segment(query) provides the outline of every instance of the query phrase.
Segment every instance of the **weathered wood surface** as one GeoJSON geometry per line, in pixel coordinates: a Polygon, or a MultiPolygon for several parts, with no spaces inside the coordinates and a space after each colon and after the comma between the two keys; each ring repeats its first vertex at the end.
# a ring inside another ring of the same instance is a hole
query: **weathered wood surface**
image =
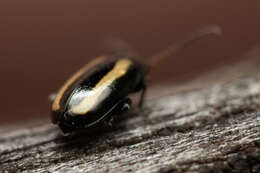
{"type": "Polygon", "coordinates": [[[169,94],[158,98],[154,98],[146,102],[145,108],[141,111],[135,110],[124,115],[126,118],[112,128],[90,133],[88,132],[65,137],[61,136],[59,130],[48,122],[29,128],[10,129],[0,128],[0,172],[91,172],[260,172],[260,74],[253,77],[243,77],[224,84],[217,84],[207,88],[169,94]]]}

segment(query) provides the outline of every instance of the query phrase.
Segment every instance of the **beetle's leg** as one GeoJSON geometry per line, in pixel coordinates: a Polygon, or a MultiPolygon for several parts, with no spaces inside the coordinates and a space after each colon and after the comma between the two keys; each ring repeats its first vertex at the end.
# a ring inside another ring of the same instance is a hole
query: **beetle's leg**
{"type": "Polygon", "coordinates": [[[119,112],[117,113],[120,114],[121,114],[129,110],[131,106],[132,102],[130,98],[125,98],[122,104],[122,106],[119,112]]]}
{"type": "Polygon", "coordinates": [[[55,93],[53,93],[48,96],[48,100],[50,103],[54,103],[53,102],[55,99],[57,94],[55,93]]]}
{"type": "Polygon", "coordinates": [[[119,115],[121,115],[125,112],[130,109],[131,105],[132,102],[130,98],[126,98],[122,100],[121,100],[117,107],[111,112],[111,114],[106,122],[106,123],[108,126],[112,126],[116,120],[118,120],[121,116],[119,115]]]}
{"type": "Polygon", "coordinates": [[[146,94],[146,90],[147,88],[145,83],[141,91],[140,99],[138,105],[139,108],[142,108],[144,101],[144,99],[146,94]]]}

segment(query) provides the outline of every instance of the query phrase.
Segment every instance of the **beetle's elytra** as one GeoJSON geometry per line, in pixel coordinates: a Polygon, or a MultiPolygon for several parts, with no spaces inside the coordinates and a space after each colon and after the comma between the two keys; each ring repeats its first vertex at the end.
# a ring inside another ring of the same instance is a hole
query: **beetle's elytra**
{"type": "Polygon", "coordinates": [[[69,133],[78,129],[82,129],[106,122],[112,117],[119,114],[124,110],[130,106],[131,102],[128,95],[142,90],[139,105],[141,108],[143,101],[146,88],[146,80],[148,73],[148,66],[156,65],[157,61],[169,56],[192,41],[197,40],[203,36],[214,34],[219,34],[220,30],[217,26],[213,27],[207,27],[207,28],[194,33],[182,42],[178,44],[171,46],[165,51],[153,57],[147,63],[142,63],[131,57],[123,55],[105,56],[98,57],[86,65],[69,78],[60,89],[52,100],[51,108],[52,122],[58,125],[64,133],[69,133]]]}
{"type": "Polygon", "coordinates": [[[120,113],[119,111],[125,107],[125,104],[129,104],[129,99],[126,97],[131,93],[136,92],[142,89],[145,89],[145,79],[144,79],[147,68],[142,64],[140,64],[129,58],[124,56],[108,57],[103,56],[96,59],[85,66],[72,76],[63,86],[58,93],[52,105],[52,121],[58,124],[64,132],[68,132],[78,128],[85,128],[100,121],[109,115],[120,113]]]}

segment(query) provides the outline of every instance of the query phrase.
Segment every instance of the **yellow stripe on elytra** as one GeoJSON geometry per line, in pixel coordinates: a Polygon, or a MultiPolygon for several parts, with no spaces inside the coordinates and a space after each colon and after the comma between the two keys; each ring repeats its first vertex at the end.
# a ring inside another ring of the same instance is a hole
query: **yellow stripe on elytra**
{"type": "Polygon", "coordinates": [[[118,61],[110,72],[109,72],[97,83],[93,89],[88,92],[92,92],[92,94],[87,95],[79,104],[73,107],[72,108],[72,112],[76,114],[80,114],[82,115],[87,113],[92,108],[97,104],[99,103],[99,100],[101,100],[104,98],[106,98],[107,94],[109,94],[111,90],[111,88],[109,87],[115,80],[119,78],[125,74],[132,63],[129,59],[122,59],[118,61]]]}
{"type": "Polygon", "coordinates": [[[105,56],[100,56],[102,57],[99,57],[87,64],[78,71],[72,76],[69,79],[60,89],[58,92],[58,93],[52,105],[52,110],[55,111],[59,110],[60,109],[61,99],[65,92],[68,88],[70,86],[83,74],[90,68],[102,62],[103,60],[104,62],[105,56]]]}

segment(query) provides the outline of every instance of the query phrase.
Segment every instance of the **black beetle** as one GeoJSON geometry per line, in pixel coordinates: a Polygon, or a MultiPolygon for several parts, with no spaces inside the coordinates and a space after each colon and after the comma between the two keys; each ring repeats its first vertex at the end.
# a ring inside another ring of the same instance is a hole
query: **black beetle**
{"type": "Polygon", "coordinates": [[[118,115],[129,108],[131,104],[131,101],[127,95],[141,91],[141,95],[139,103],[139,107],[142,107],[146,88],[146,83],[148,72],[150,67],[157,64],[161,60],[169,56],[192,42],[204,36],[220,34],[220,28],[216,26],[205,28],[196,32],[181,42],[170,46],[164,51],[150,58],[148,62],[138,62],[135,58],[124,55],[103,56],[96,58],[86,65],[73,75],[69,79],[52,98],[51,114],[53,123],[58,125],[64,133],[68,133],[78,129],[82,129],[90,127],[103,122],[109,122],[114,115],[118,115]]]}

